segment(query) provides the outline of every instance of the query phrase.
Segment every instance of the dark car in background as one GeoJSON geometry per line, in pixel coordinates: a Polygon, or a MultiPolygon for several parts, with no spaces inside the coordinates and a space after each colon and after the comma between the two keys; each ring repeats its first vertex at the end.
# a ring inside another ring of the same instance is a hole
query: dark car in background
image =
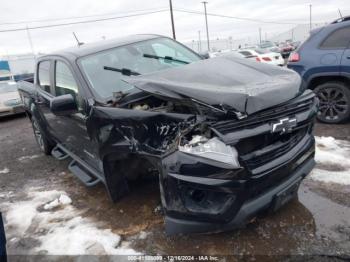
{"type": "Polygon", "coordinates": [[[350,20],[350,16],[337,20],[327,26],[315,29],[311,33],[310,37],[294,52],[291,55],[287,66],[300,74],[303,78],[305,87],[314,90],[318,97],[320,105],[317,117],[320,121],[327,123],[340,123],[346,121],[350,115],[350,20]]]}
{"type": "Polygon", "coordinates": [[[280,52],[283,58],[288,58],[290,54],[294,49],[294,48],[291,43],[285,42],[283,42],[279,44],[278,49],[279,47],[279,52],[280,52]]]}

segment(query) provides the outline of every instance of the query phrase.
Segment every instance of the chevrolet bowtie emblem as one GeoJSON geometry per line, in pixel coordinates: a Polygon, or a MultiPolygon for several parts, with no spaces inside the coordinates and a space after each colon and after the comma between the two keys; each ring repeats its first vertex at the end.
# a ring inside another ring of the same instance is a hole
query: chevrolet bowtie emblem
{"type": "Polygon", "coordinates": [[[281,119],[277,122],[272,124],[272,128],[271,133],[279,133],[283,134],[292,131],[293,128],[297,126],[297,122],[296,118],[287,118],[289,117],[281,119]]]}

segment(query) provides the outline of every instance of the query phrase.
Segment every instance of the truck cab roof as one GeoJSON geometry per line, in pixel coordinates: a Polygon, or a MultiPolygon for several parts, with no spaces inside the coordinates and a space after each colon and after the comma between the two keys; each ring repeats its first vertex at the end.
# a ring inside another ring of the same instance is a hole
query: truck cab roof
{"type": "Polygon", "coordinates": [[[164,36],[152,34],[139,34],[137,35],[133,35],[107,40],[103,40],[96,42],[92,43],[84,44],[80,46],[71,47],[40,56],[40,58],[44,58],[50,56],[61,56],[71,60],[76,60],[77,58],[100,52],[106,50],[125,45],[137,42],[158,38],[164,36]]]}

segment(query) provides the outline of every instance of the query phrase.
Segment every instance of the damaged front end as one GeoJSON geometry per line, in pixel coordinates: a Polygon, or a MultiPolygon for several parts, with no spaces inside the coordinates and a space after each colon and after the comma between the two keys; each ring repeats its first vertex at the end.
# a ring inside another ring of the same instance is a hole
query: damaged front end
{"type": "Polygon", "coordinates": [[[128,192],[128,179],[136,174],[144,172],[155,172],[159,175],[161,199],[165,213],[166,230],[168,234],[220,231],[239,227],[262,210],[272,206],[276,195],[283,189],[297,183],[310,172],[314,164],[314,139],[312,135],[313,121],[316,112],[317,102],[312,92],[306,91],[303,95],[275,107],[258,112],[242,119],[230,114],[220,114],[214,110],[209,114],[209,106],[206,116],[200,113],[203,105],[196,105],[185,102],[181,107],[182,113],[166,112],[180,106],[172,101],[172,106],[165,109],[152,111],[150,106],[143,103],[128,103],[133,109],[109,107],[94,107],[89,119],[92,136],[97,138],[99,146],[99,153],[103,162],[106,185],[113,200],[117,200],[128,192]],[[288,117],[297,121],[290,129],[273,132],[273,125],[288,117]]]}
{"type": "Polygon", "coordinates": [[[162,161],[163,165],[162,176],[162,191],[165,196],[166,222],[166,230],[168,234],[208,232],[214,232],[237,228],[242,226],[261,211],[268,208],[277,209],[296,195],[300,181],[314,168],[314,139],[312,134],[314,118],[317,110],[317,102],[312,92],[306,91],[302,96],[278,106],[252,115],[243,120],[234,119],[215,122],[210,125],[213,137],[209,138],[193,134],[191,140],[179,146],[179,150],[167,155],[162,161]],[[281,119],[295,119],[297,123],[288,129],[273,132],[273,126],[280,123],[281,119]],[[284,191],[287,196],[278,198],[284,191]]]}
{"type": "Polygon", "coordinates": [[[113,200],[117,200],[128,192],[128,179],[141,172],[155,172],[159,175],[161,199],[165,214],[165,227],[168,234],[224,231],[242,226],[259,212],[268,208],[277,209],[294,197],[300,181],[310,172],[314,165],[314,139],[312,133],[313,123],[317,110],[317,100],[311,91],[299,90],[300,78],[290,71],[260,67],[240,61],[238,66],[254,72],[255,82],[232,71],[227,65],[233,65],[232,69],[237,69],[237,62],[216,60],[216,62],[203,61],[188,65],[185,70],[180,68],[127,79],[128,83],[143,91],[125,97],[108,106],[93,106],[88,122],[90,136],[96,138],[108,190],[113,200]],[[198,67],[213,71],[217,62],[221,66],[216,77],[204,75],[204,79],[195,78],[198,67]],[[236,83],[236,87],[230,87],[228,83],[236,83]],[[253,86],[248,89],[247,82],[253,86]],[[181,76],[181,81],[174,81],[181,76]],[[222,66],[226,62],[225,71],[222,66]]]}

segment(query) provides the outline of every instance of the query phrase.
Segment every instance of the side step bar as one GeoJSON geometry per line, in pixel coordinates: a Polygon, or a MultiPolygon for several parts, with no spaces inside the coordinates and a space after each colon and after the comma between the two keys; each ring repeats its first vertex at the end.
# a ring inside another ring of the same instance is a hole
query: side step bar
{"type": "Polygon", "coordinates": [[[59,160],[63,160],[69,157],[70,156],[57,145],[52,149],[51,154],[52,156],[59,160]]]}
{"type": "Polygon", "coordinates": [[[61,160],[71,157],[73,159],[70,163],[68,167],[69,170],[80,180],[87,186],[93,186],[100,182],[104,183],[105,185],[105,180],[103,176],[98,171],[91,167],[82,160],[76,155],[73,153],[69,151],[63,146],[61,144],[57,144],[55,148],[53,149],[51,153],[56,159],[61,160]]]}
{"type": "Polygon", "coordinates": [[[100,179],[91,174],[90,173],[89,171],[85,170],[85,168],[79,164],[76,160],[72,160],[68,167],[69,170],[80,180],[87,186],[93,186],[100,182],[100,179]]]}

